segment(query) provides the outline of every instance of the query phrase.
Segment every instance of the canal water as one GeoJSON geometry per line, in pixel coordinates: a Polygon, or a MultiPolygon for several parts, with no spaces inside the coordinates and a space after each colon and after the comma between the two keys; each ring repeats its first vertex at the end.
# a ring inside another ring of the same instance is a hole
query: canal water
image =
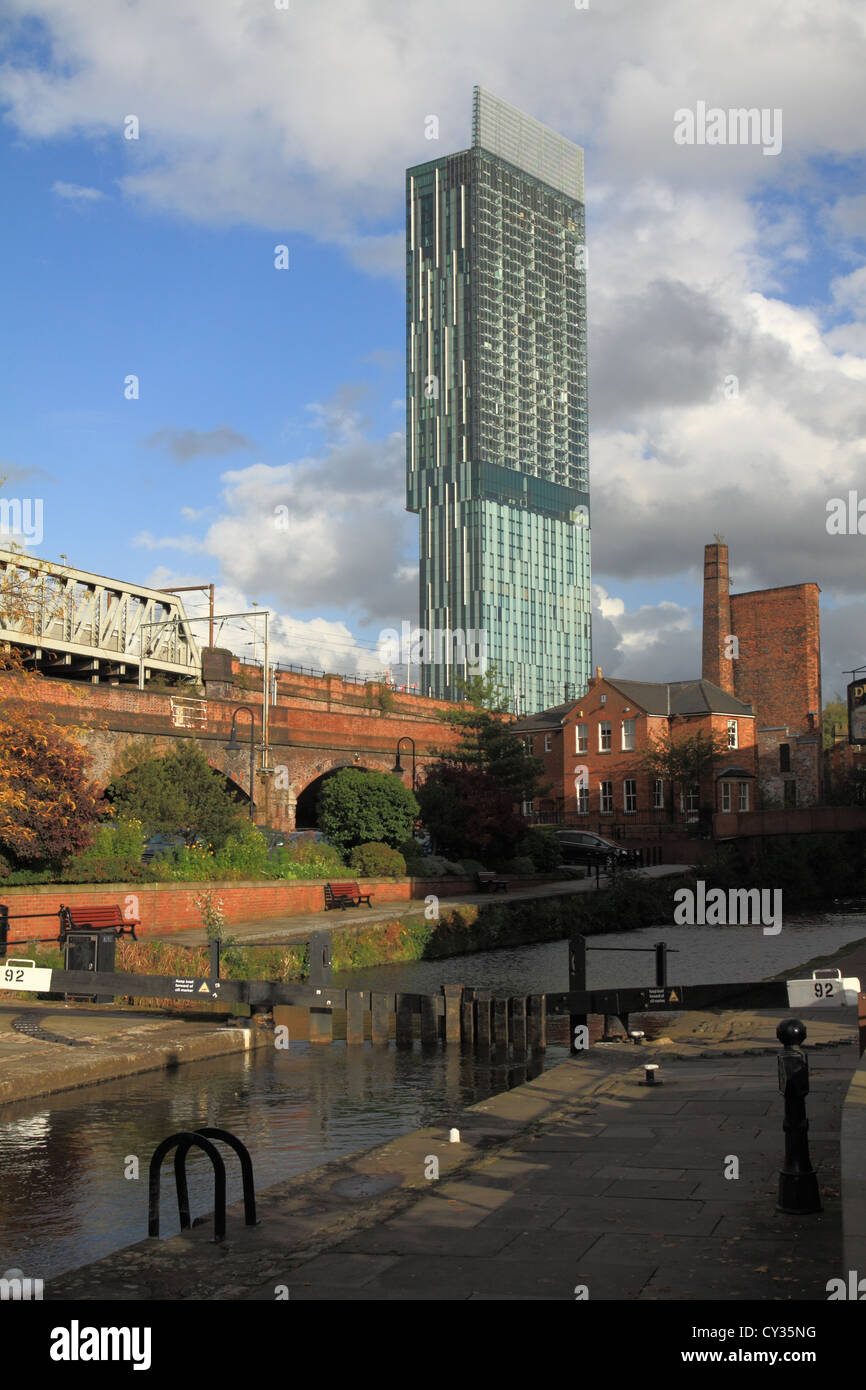
{"type": "MultiPolygon", "coordinates": [[[[529,1079],[526,1065],[487,1062],[454,1048],[435,1051],[335,1044],[327,1046],[302,1044],[202,1063],[0,1107],[0,1273],[15,1266],[31,1277],[47,1279],[142,1239],[146,1235],[147,1167],[155,1145],[172,1132],[211,1124],[238,1134],[251,1151],[258,1190],[347,1154],[369,1148],[420,1126],[445,1125],[465,1106],[529,1079]],[[136,1158],[139,1178],[128,1177],[136,1158]]],[[[670,960],[669,980],[681,984],[763,978],[866,936],[866,917],[842,917],[784,927],[777,937],[764,937],[760,928],[663,927],[591,939],[591,946],[649,946],[661,938],[680,952],[670,960]]],[[[431,993],[443,983],[457,982],[519,995],[567,988],[567,943],[558,943],[352,972],[334,983],[431,993]]],[[[654,955],[594,951],[588,956],[590,988],[652,983],[654,955]]],[[[210,1164],[201,1154],[189,1158],[191,1208],[194,1218],[212,1207],[210,1164]]],[[[161,1231],[165,1236],[178,1230],[171,1162],[164,1165],[161,1231]]],[[[229,1202],[240,1200],[241,1189],[235,1161],[228,1153],[229,1202]]],[[[548,1067],[565,1057],[564,1049],[550,1048],[545,1056],[548,1067]]]]}
{"type": "MultiPolygon", "coordinates": [[[[847,943],[866,937],[866,914],[825,917],[818,921],[785,922],[777,936],[764,935],[761,927],[666,926],[588,937],[587,988],[641,987],[655,983],[654,943],[662,940],[677,953],[668,959],[668,979],[671,984],[743,982],[768,978],[816,957],[831,954],[847,943]]],[[[564,940],[533,946],[517,947],[438,960],[375,967],[334,974],[336,986],[424,993],[437,992],[441,984],[456,983],[511,994],[562,992],[568,988],[568,943],[564,940]]]]}

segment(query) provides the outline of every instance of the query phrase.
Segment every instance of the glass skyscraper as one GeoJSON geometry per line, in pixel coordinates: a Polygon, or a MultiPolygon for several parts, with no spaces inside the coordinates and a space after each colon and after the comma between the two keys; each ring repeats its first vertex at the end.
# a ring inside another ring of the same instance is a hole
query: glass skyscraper
{"type": "Polygon", "coordinates": [[[472,673],[446,634],[473,634],[475,655],[483,643],[519,713],[528,714],[578,697],[590,676],[591,636],[583,150],[479,87],[474,88],[472,148],[407,170],[407,509],[420,515],[420,620],[430,646],[422,665],[420,690],[441,697],[456,698],[455,678],[472,673]],[[436,661],[431,644],[436,634],[444,634],[436,661]]]}

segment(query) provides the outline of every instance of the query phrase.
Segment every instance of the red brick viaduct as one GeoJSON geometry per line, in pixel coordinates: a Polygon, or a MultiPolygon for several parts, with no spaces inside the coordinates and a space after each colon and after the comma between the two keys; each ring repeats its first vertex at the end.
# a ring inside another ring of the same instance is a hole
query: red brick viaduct
{"type": "MultiPolygon", "coordinates": [[[[454,706],[412,694],[391,691],[374,682],[364,685],[333,676],[318,677],[282,671],[277,674],[276,701],[269,706],[268,770],[261,771],[262,693],[260,668],[245,668],[234,659],[229,681],[205,681],[205,696],[193,697],[183,690],[140,690],[125,684],[89,684],[43,676],[0,675],[0,702],[22,697],[51,713],[58,725],[76,728],[91,758],[90,775],[103,788],[121,769],[121,755],[130,747],[161,756],[181,739],[196,738],[212,765],[249,796],[250,720],[246,713],[237,718],[238,751],[227,751],[233,717],[239,705],[252,706],[255,723],[255,821],[281,829],[295,829],[298,799],[311,788],[302,805],[301,823],[311,826],[318,780],[334,769],[350,767],[391,773],[399,740],[406,735],[414,741],[418,769],[434,758],[436,750],[453,746],[459,737],[437,718],[437,712],[454,706]]],[[[412,747],[405,742],[400,750],[405,784],[411,785],[412,747]]]]}

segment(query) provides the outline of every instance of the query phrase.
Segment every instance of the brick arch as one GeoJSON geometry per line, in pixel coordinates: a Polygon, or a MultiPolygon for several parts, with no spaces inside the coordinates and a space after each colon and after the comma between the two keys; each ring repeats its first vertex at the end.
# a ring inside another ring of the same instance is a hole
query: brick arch
{"type": "Polygon", "coordinates": [[[306,784],[297,795],[293,809],[294,828],[305,829],[317,828],[317,820],[315,814],[315,800],[324,780],[345,768],[368,772],[381,772],[387,769],[370,766],[370,760],[363,762],[356,762],[351,758],[334,758],[326,760],[330,765],[319,771],[306,784]]]}

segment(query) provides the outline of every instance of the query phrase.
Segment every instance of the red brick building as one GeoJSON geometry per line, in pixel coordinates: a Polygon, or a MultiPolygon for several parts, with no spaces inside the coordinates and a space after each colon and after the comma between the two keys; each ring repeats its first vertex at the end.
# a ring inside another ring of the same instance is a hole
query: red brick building
{"type": "Polygon", "coordinates": [[[605,828],[659,824],[676,820],[696,823],[704,806],[716,811],[754,810],[757,775],[756,720],[751,706],[707,680],[655,683],[604,678],[600,668],[581,699],[517,721],[514,731],[524,736],[531,751],[545,762],[544,780],[552,786],[531,808],[534,819],[586,825],[605,833],[605,828]],[[698,784],[676,791],[672,808],[672,785],[643,771],[640,763],[648,747],[670,732],[674,740],[699,733],[723,735],[729,740],[730,755],[698,784]]]}
{"type": "Polygon", "coordinates": [[[705,546],[703,609],[703,678],[754,707],[757,717],[758,770],[761,808],[817,805],[823,801],[823,761],[821,727],[821,686],[819,585],[808,583],[734,594],[730,593],[728,547],[722,541],[705,546]]]}

